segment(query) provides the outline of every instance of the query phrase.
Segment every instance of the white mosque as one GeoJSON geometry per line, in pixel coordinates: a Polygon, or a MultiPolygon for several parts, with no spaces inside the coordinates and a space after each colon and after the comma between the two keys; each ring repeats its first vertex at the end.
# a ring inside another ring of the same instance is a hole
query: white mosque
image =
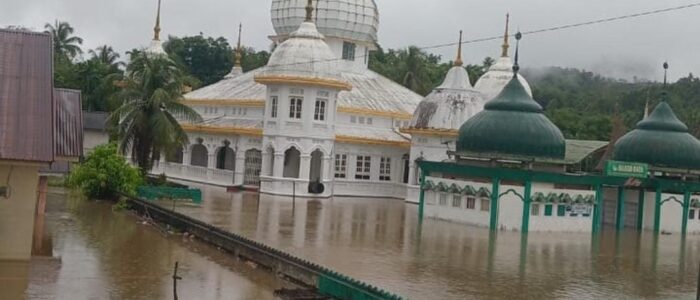
{"type": "MultiPolygon", "coordinates": [[[[200,113],[205,121],[198,124],[182,124],[189,135],[190,145],[162,159],[153,172],[158,174],[165,173],[168,177],[229,187],[259,188],[262,193],[311,197],[349,196],[398,198],[413,202],[418,201],[418,160],[440,161],[448,159],[447,152],[454,151],[459,128],[464,122],[482,110],[486,101],[495,97],[512,78],[512,62],[509,56],[507,24],[501,55],[487,73],[472,87],[461,59],[461,46],[454,66],[448,73],[443,83],[425,98],[368,69],[369,52],[375,50],[378,40],[379,13],[374,0],[337,0],[331,1],[273,0],[271,12],[275,35],[270,37],[276,46],[266,67],[242,73],[239,52],[234,70],[221,81],[186,94],[184,102],[200,113]]],[[[158,35],[160,28],[157,24],[155,36],[147,52],[164,54],[158,35]]],[[[530,87],[521,76],[520,81],[530,95],[530,87]]]]}

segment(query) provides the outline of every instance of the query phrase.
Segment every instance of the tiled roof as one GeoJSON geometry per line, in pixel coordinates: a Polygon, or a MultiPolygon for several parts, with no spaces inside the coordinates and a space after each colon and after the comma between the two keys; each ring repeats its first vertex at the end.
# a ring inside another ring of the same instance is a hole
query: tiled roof
{"type": "Polygon", "coordinates": [[[8,30],[0,30],[0,160],[15,160],[33,162],[50,162],[54,160],[54,125],[53,80],[52,43],[50,34],[8,30]]]}

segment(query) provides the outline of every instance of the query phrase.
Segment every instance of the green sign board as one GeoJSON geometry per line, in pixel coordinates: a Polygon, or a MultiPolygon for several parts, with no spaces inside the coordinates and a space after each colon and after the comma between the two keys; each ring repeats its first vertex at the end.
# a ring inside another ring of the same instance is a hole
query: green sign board
{"type": "Polygon", "coordinates": [[[605,175],[610,176],[620,177],[639,178],[647,178],[649,169],[647,164],[638,163],[634,163],[615,161],[607,161],[607,163],[605,171],[605,175]]]}

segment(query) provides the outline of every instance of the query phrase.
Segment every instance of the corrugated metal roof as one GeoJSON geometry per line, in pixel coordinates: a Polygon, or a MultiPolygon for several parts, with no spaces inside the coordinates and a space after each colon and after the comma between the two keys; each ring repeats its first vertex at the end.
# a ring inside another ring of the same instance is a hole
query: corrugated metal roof
{"type": "Polygon", "coordinates": [[[83,129],[90,130],[104,131],[106,128],[106,122],[109,114],[104,112],[83,112],[83,129]]]}
{"type": "Polygon", "coordinates": [[[64,158],[78,158],[82,156],[83,152],[83,127],[81,103],[81,93],[79,90],[59,89],[55,89],[54,93],[54,97],[56,105],[56,115],[55,119],[56,129],[56,136],[55,153],[57,157],[64,158]]]}
{"type": "Polygon", "coordinates": [[[0,30],[0,160],[15,160],[35,162],[50,162],[54,160],[54,124],[53,81],[52,41],[50,34],[8,30],[0,30]]]}
{"type": "MultiPolygon", "coordinates": [[[[402,86],[370,70],[364,70],[360,73],[346,72],[341,73],[342,79],[350,83],[353,87],[351,91],[344,91],[339,94],[339,108],[354,108],[378,111],[402,113],[412,115],[423,97],[402,86]]],[[[264,100],[266,96],[266,90],[265,86],[254,81],[255,75],[264,73],[267,67],[262,67],[233,78],[227,78],[213,84],[184,95],[187,100],[230,100],[234,102],[238,100],[264,100]]]]}

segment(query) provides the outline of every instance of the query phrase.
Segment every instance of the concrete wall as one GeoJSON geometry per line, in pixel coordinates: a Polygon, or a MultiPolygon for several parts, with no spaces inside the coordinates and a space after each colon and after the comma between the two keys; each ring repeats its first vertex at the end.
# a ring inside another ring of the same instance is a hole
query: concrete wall
{"type": "Polygon", "coordinates": [[[38,166],[21,166],[5,164],[0,163],[0,186],[9,187],[10,191],[9,198],[0,197],[0,261],[5,260],[29,260],[31,255],[31,251],[38,180],[38,166]]]}
{"type": "MultiPolygon", "coordinates": [[[[477,197],[474,209],[467,209],[466,202],[469,196],[461,195],[462,202],[458,207],[453,204],[454,194],[434,191],[425,191],[425,198],[426,204],[424,212],[426,217],[461,223],[481,227],[488,227],[490,223],[490,212],[487,208],[482,209],[482,199],[477,197]],[[448,198],[446,203],[440,204],[440,198],[443,193],[448,198]]],[[[592,232],[592,215],[593,209],[592,205],[582,205],[588,207],[589,214],[574,214],[568,210],[564,216],[557,216],[557,203],[553,204],[553,214],[545,217],[545,203],[532,203],[537,207],[535,216],[530,209],[530,231],[549,232],[592,232]]],[[[524,195],[524,186],[501,184],[500,189],[500,194],[505,194],[500,197],[499,202],[498,229],[503,230],[521,231],[522,227],[523,202],[519,195],[524,195]]],[[[564,193],[569,194],[572,198],[580,195],[585,196],[596,195],[593,190],[553,189],[550,184],[541,184],[533,183],[532,194],[540,192],[545,194],[554,193],[560,194],[564,193]]],[[[448,186],[455,184],[461,187],[469,184],[476,189],[485,188],[491,191],[491,183],[487,183],[459,180],[453,180],[434,177],[425,177],[436,184],[442,182],[448,186]]],[[[484,204],[490,204],[490,199],[484,197],[484,204]]]]}
{"type": "Polygon", "coordinates": [[[90,153],[95,147],[101,145],[109,143],[109,137],[107,133],[108,132],[89,130],[84,130],[83,135],[83,147],[85,156],[90,153]]]}

